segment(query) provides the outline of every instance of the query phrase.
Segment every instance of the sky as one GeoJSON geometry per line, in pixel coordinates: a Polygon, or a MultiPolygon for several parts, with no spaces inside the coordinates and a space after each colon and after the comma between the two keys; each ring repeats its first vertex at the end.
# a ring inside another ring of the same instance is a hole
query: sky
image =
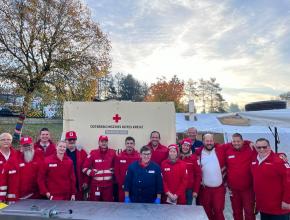
{"type": "Polygon", "coordinates": [[[100,24],[101,28],[108,36],[112,44],[112,73],[122,72],[131,74],[136,78],[149,84],[156,81],[158,77],[164,76],[169,80],[174,74],[186,81],[190,79],[197,80],[201,78],[207,79],[215,77],[223,90],[222,94],[228,103],[237,103],[241,106],[248,102],[273,99],[283,92],[290,91],[290,0],[284,0],[154,0],[85,0],[91,11],[93,19],[100,24]]]}

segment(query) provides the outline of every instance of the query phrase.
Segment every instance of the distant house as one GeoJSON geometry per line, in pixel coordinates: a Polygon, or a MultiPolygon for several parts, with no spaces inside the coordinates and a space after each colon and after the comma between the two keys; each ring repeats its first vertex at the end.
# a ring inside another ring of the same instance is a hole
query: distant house
{"type": "Polygon", "coordinates": [[[23,96],[16,95],[10,94],[0,94],[0,102],[4,104],[13,105],[22,105],[23,103],[23,96]]]}

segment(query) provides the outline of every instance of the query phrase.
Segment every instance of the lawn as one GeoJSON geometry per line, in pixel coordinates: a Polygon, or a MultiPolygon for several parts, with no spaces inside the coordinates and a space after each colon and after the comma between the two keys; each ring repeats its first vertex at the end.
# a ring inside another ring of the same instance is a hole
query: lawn
{"type": "MultiPolygon", "coordinates": [[[[61,123],[50,123],[44,124],[46,123],[36,124],[30,124],[26,123],[28,124],[24,124],[22,132],[23,135],[28,135],[32,137],[35,141],[37,139],[38,135],[40,129],[45,127],[49,129],[51,133],[52,137],[52,138],[54,141],[58,141],[61,137],[63,126],[63,124],[61,123]]],[[[13,135],[15,127],[16,124],[5,124],[0,120],[0,133],[7,132],[11,133],[13,135]]]]}

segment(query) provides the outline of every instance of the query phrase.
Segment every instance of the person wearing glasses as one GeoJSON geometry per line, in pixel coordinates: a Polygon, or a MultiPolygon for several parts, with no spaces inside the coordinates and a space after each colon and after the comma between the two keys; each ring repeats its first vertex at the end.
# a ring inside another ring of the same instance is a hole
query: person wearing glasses
{"type": "Polygon", "coordinates": [[[13,149],[12,144],[12,135],[8,133],[4,133],[0,134],[0,174],[2,170],[4,165],[9,159],[13,159],[13,155],[14,157],[16,155],[16,151],[13,149]]]}
{"type": "Polygon", "coordinates": [[[125,194],[125,203],[151,203],[160,204],[161,200],[161,194],[163,191],[163,186],[161,172],[159,165],[151,161],[152,152],[151,148],[147,146],[143,146],[140,151],[141,160],[133,162],[128,168],[127,174],[125,180],[124,188],[125,194]]]}
{"type": "MultiPolygon", "coordinates": [[[[13,149],[12,144],[12,135],[8,133],[3,133],[1,134],[0,135],[0,202],[7,202],[9,203],[10,195],[7,194],[8,184],[4,181],[5,179],[4,168],[7,163],[13,163],[17,161],[18,160],[17,156],[17,152],[13,149]]],[[[11,175],[15,173],[17,171],[13,171],[12,173],[11,171],[11,175]]]]}
{"type": "Polygon", "coordinates": [[[290,206],[290,168],[289,164],[282,159],[276,154],[272,151],[268,140],[264,138],[259,138],[256,142],[256,148],[258,155],[253,161],[251,166],[251,170],[253,177],[253,182],[254,190],[256,197],[256,206],[261,215],[261,220],[289,220],[290,206]]]}

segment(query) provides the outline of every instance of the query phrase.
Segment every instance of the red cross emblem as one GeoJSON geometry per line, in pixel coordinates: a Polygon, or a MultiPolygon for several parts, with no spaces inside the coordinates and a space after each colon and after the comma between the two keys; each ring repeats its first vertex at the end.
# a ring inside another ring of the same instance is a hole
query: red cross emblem
{"type": "Polygon", "coordinates": [[[113,119],[117,124],[121,119],[121,118],[118,114],[114,114],[116,115],[113,117],[113,119]]]}

